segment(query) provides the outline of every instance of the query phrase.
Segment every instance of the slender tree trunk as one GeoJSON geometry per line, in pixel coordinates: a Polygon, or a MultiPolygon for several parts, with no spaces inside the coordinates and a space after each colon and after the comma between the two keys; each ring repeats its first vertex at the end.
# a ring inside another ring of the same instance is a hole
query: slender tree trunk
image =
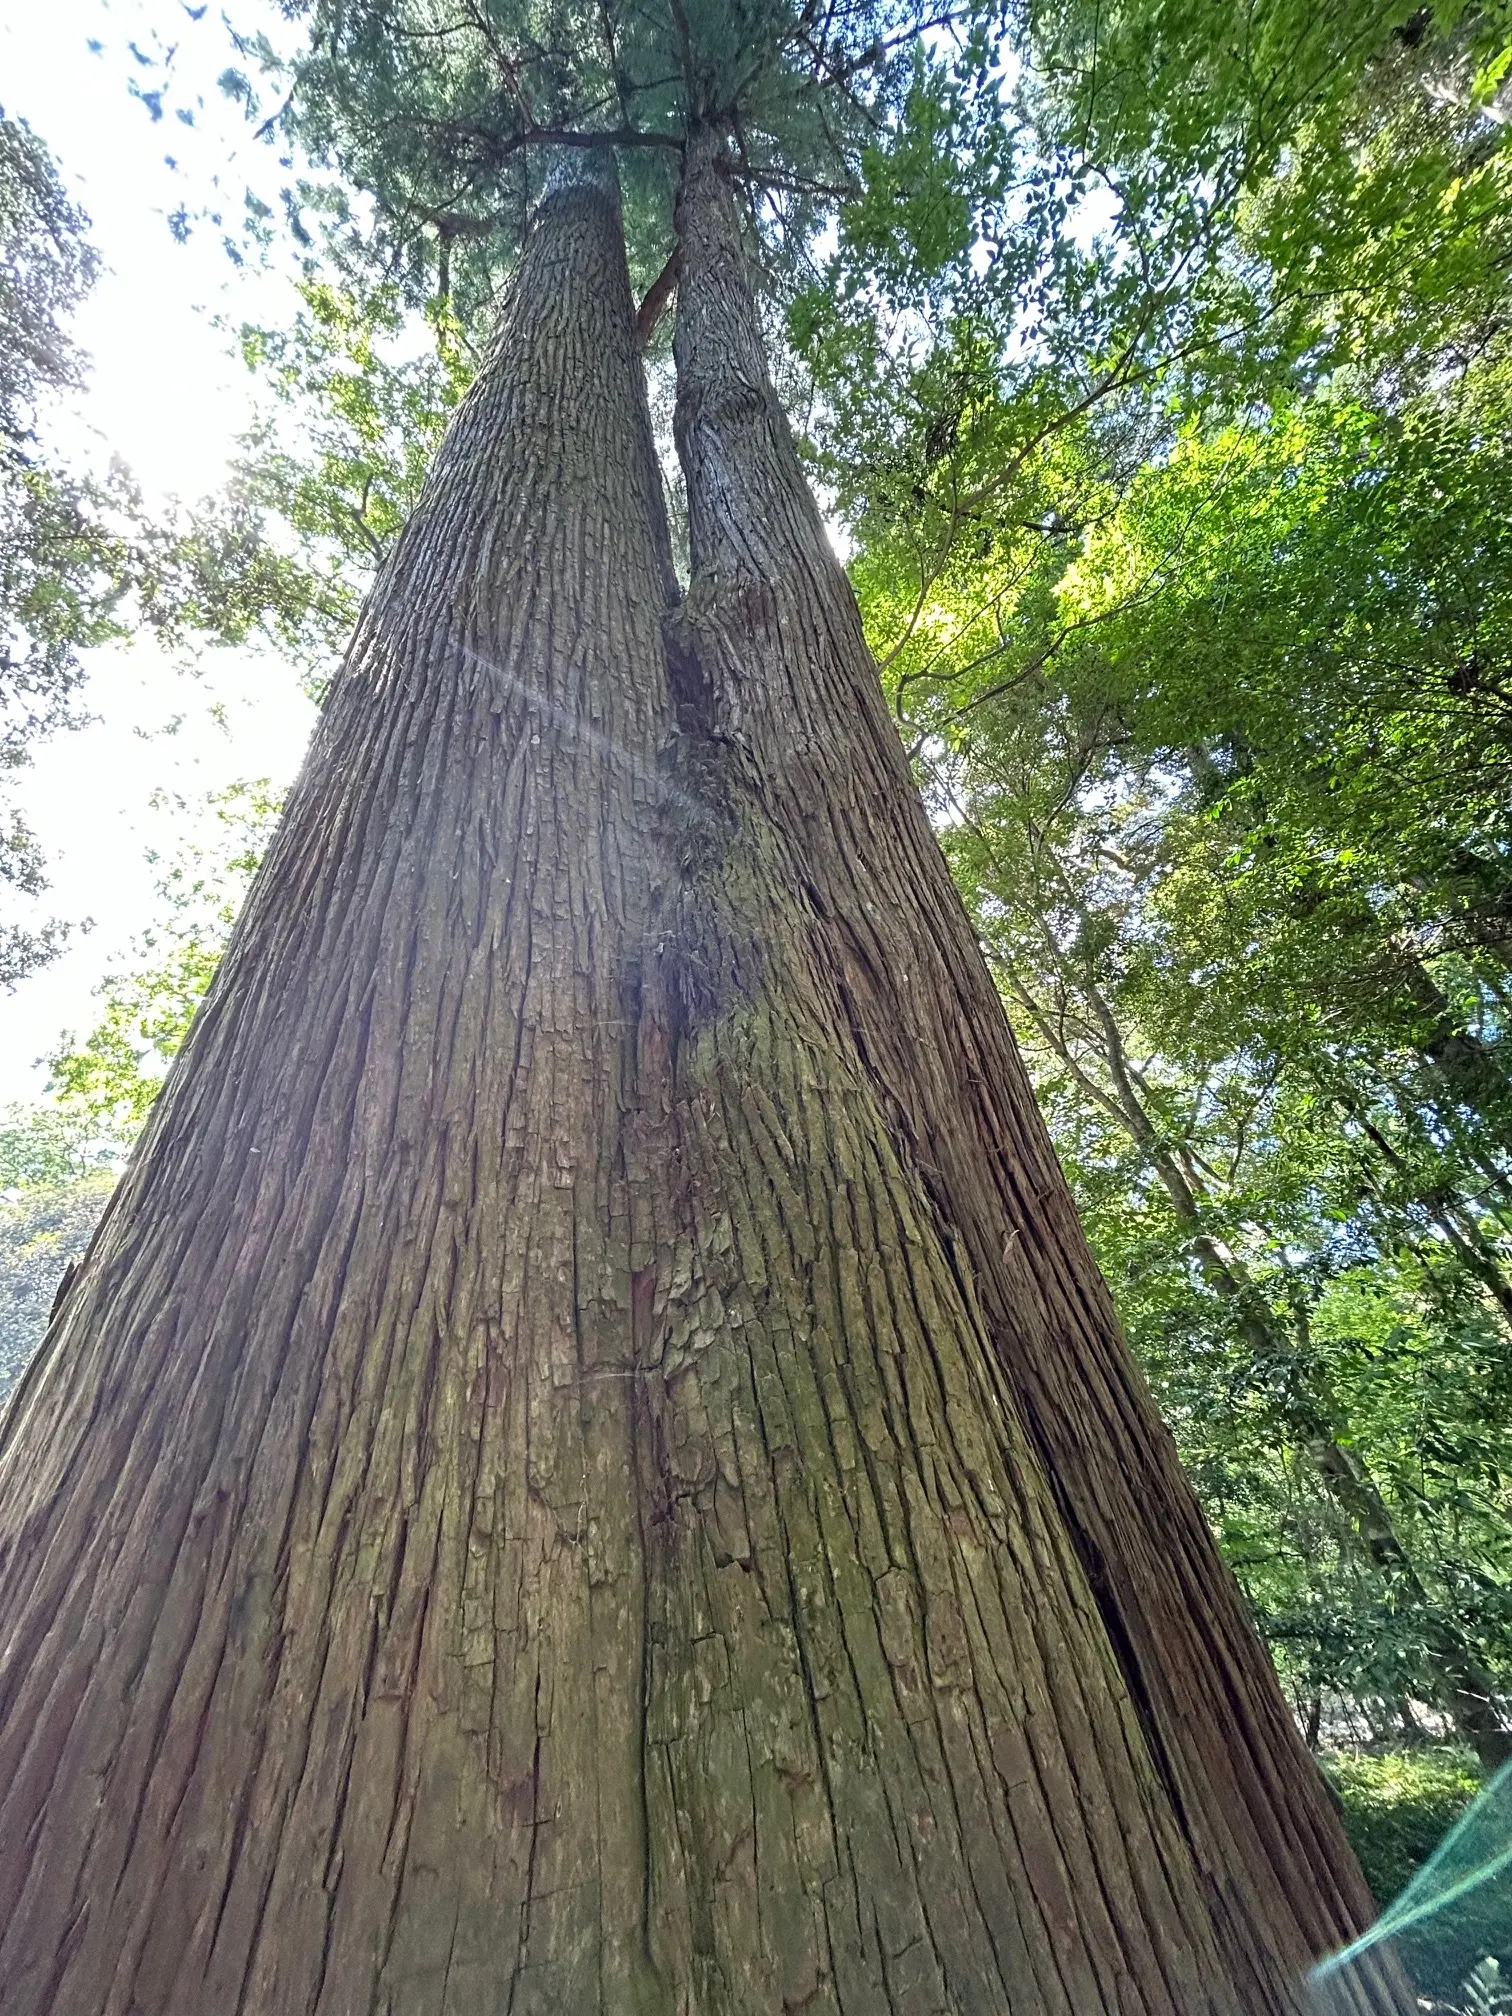
{"type": "MultiPolygon", "coordinates": [[[[1353,1450],[1348,1425],[1326,1395],[1294,1388],[1288,1400],[1287,1430],[1345,1523],[1352,1549],[1361,1563],[1404,1588],[1419,1614],[1425,1660],[1434,1680],[1433,1698],[1489,1773],[1512,1757],[1512,1738],[1502,1724],[1491,1679],[1462,1634],[1433,1618],[1430,1596],[1397,1531],[1393,1516],[1367,1464],[1353,1450]]],[[[1244,1266],[1207,1231],[1201,1194],[1191,1174],[1162,1143],[1130,1080],[1117,1023],[1096,989],[1087,988],[1103,1031],[1115,1095],[1098,1094],[1090,1080],[1081,1079],[1119,1120],[1162,1183],[1190,1249],[1210,1287],[1234,1309],[1242,1335],[1257,1361],[1292,1362],[1299,1354],[1244,1266]]],[[[1032,1009],[1045,1039],[1058,1047],[1048,1021],[1032,1009]]],[[[1058,1048],[1064,1062],[1078,1070],[1068,1051],[1058,1048]]]]}
{"type": "Polygon", "coordinates": [[[1461,1740],[1474,1750],[1489,1774],[1512,1758],[1512,1739],[1500,1721],[1490,1679],[1458,1632],[1442,1628],[1432,1616],[1431,1598],[1398,1535],[1392,1516],[1370,1471],[1326,1421],[1302,1425],[1302,1445],[1330,1497],[1347,1519],[1362,1553],[1376,1571],[1405,1589],[1419,1616],[1425,1660],[1436,1681],[1435,1696],[1461,1740]]]}
{"type": "MultiPolygon", "coordinates": [[[[691,149],[680,212],[677,436],[689,490],[693,586],[671,636],[688,748],[697,748],[703,801],[719,807],[719,846],[691,852],[676,930],[690,1019],[674,1078],[681,1150],[705,1166],[761,1142],[780,1195],[801,1171],[820,1246],[837,1360],[815,1403],[881,1346],[900,1367],[958,1337],[959,1365],[999,1396],[1005,1468],[965,1441],[967,1410],[946,1391],[947,1441],[918,1430],[930,1457],[897,1525],[880,1499],[876,1566],[905,1549],[929,1565],[927,1627],[928,1657],[887,1647],[895,1678],[933,1690],[927,1784],[936,1787],[929,1852],[913,1864],[924,1939],[919,1960],[951,1979],[939,1927],[965,1918],[991,1980],[985,1941],[1007,1925],[1034,1926],[1080,1970],[1070,1992],[1076,2009],[1114,2007],[1108,1955],[1122,1949],[1130,1974],[1117,1991],[1147,2006],[1287,2008],[1306,1959],[1343,1935],[1369,1905],[1337,1821],[1121,1338],[1007,1032],[1003,1014],[892,730],[847,584],[830,551],[765,370],[729,196],[709,140],[691,149]],[[988,1655],[1002,1614],[1011,1641],[1027,1643],[1020,1607],[1052,1600],[1045,1576],[1009,1595],[990,1542],[1044,1517],[1058,1534],[1065,1620],[1084,1619],[1071,1674],[1047,1671],[1025,1727],[988,1655]],[[1034,1854],[987,1877],[1019,1820],[1025,1785],[1035,1789],[1070,1882],[1058,1908],[1039,1885],[1034,1854]],[[779,1110],[761,1115],[774,1054],[804,1057],[779,1110]],[[756,1004],[762,989],[799,1021],[778,1039],[756,1004]]],[[[1038,1994],[1023,1957],[999,1949],[993,1961],[1008,1999],[1038,1994]]],[[[845,1819],[853,1868],[867,1823],[845,1819]]],[[[852,1778],[825,1779],[831,1809],[852,1778]]],[[[866,1499],[846,1524],[868,1535],[866,1499]]]]}
{"type": "MultiPolygon", "coordinates": [[[[1398,1535],[1391,1512],[1370,1471],[1351,1446],[1347,1423],[1327,1396],[1296,1385],[1289,1396],[1287,1428],[1344,1521],[1358,1559],[1406,1590],[1420,1614],[1426,1660],[1436,1680],[1435,1700],[1489,1771],[1497,1768],[1512,1755],[1512,1739],[1502,1724],[1489,1677],[1462,1635],[1434,1620],[1428,1591],[1398,1535]]],[[[1298,1350],[1242,1263],[1211,1235],[1205,1215],[1205,1197],[1186,1157],[1181,1159],[1162,1140],[1131,1075],[1121,1028],[1107,1001],[1090,977],[1077,983],[1102,1033],[1102,1052],[1114,1090],[1109,1094],[1084,1072],[1026,988],[1016,992],[1043,1037],[1082,1084],[1128,1134],[1167,1193],[1175,1217],[1207,1283],[1235,1312],[1240,1332],[1257,1362],[1296,1363],[1298,1350]]],[[[1357,1115],[1385,1153],[1392,1152],[1361,1111],[1357,1115]]]]}
{"type": "MultiPolygon", "coordinates": [[[[1496,1247],[1486,1237],[1471,1206],[1450,1190],[1421,1196],[1422,1207],[1466,1269],[1488,1292],[1505,1322],[1512,1327],[1512,1285],[1502,1267],[1496,1247]]],[[[1410,1165],[1371,1118],[1364,1100],[1345,1082],[1322,1086],[1367,1136],[1385,1165],[1411,1180],[1410,1165]]],[[[1505,1182],[1498,1171],[1492,1171],[1499,1185],[1505,1182]]]]}
{"type": "Polygon", "coordinates": [[[1416,1034],[1419,1050],[1437,1069],[1450,1096],[1471,1109],[1484,1124],[1494,1141],[1505,1151],[1512,1143],[1512,1084],[1498,1055],[1472,1032],[1460,1027],[1448,1000],[1413,947],[1392,940],[1392,966],[1403,993],[1420,1017],[1416,1034]]]}

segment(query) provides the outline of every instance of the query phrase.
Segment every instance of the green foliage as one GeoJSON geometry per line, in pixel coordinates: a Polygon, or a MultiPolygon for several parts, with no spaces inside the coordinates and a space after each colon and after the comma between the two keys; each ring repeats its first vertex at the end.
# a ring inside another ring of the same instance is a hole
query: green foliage
{"type": "Polygon", "coordinates": [[[1482,1776],[1471,1754],[1451,1746],[1418,1750],[1328,1753],[1320,1761],[1340,1796],[1347,1831],[1378,1905],[1385,1907],[1435,1851],[1445,1835],[1479,1790],[1482,1776]]]}
{"type": "Polygon", "coordinates": [[[67,1123],[111,1143],[128,1146],[144,1122],[209,984],[281,806],[263,781],[239,784],[211,801],[217,828],[209,844],[191,843],[165,865],[159,889],[165,908],[163,921],[139,941],[139,965],[107,975],[99,991],[104,1005],[100,1020],[81,1042],[68,1037],[51,1062],[51,1090],[67,1123]]]}
{"type": "Polygon", "coordinates": [[[366,289],[309,279],[299,287],[300,308],[288,328],[244,327],[241,334],[242,357],[273,394],[274,405],[243,444],[236,493],[256,513],[277,515],[297,549],[286,565],[304,591],[292,599],[280,637],[287,647],[318,661],[336,654],[350,632],[360,593],[413,510],[440,437],[472,374],[472,356],[446,306],[433,302],[425,318],[430,341],[404,346],[415,333],[392,285],[366,289]]]}
{"type": "MultiPolygon", "coordinates": [[[[1344,499],[1298,512],[1296,490],[1329,489],[1328,458],[1283,457],[1276,475],[1243,490],[1248,542],[1211,473],[1172,502],[1188,471],[1181,455],[1143,474],[1051,587],[1030,572],[1004,604],[1004,642],[979,673],[935,675],[921,654],[895,659],[890,682],[929,763],[953,867],[975,912],[1097,1251],[1224,1545],[1300,1702],[1334,1691],[1384,1701],[1443,1698],[1432,1649],[1450,1640],[1491,1671],[1512,1661],[1512,1560],[1506,1541],[1512,1470],[1505,1080],[1492,960],[1464,939],[1430,867],[1488,847],[1484,747],[1454,710],[1479,704],[1433,686],[1405,615],[1348,641],[1342,582],[1334,609],[1315,588],[1287,597],[1286,568],[1309,553],[1296,528],[1350,548],[1363,585],[1383,541],[1380,521],[1348,533],[1344,499]],[[1386,720],[1421,714],[1398,735],[1426,760],[1419,836],[1386,720]],[[1354,736],[1348,795],[1329,787],[1331,757],[1309,777],[1308,735],[1354,736]],[[1151,493],[1170,502],[1161,538],[1130,537],[1151,493]],[[1368,733],[1349,705],[1356,693],[1376,708],[1368,733]],[[1463,771],[1448,772],[1463,735],[1475,748],[1463,771]],[[1380,1559],[1378,1518],[1401,1558],[1380,1559]]],[[[1389,584],[1432,631],[1435,609],[1396,541],[1389,584]]],[[[1213,466],[1226,477],[1255,463],[1228,439],[1213,466]]]]}
{"type": "Polygon", "coordinates": [[[1471,836],[1492,885],[1507,836],[1512,659],[1507,650],[1512,548],[1504,502],[1510,474],[1506,412],[1419,401],[1396,414],[1325,396],[1281,408],[1268,425],[1185,432],[1170,459],[1140,474],[1113,519],[1093,531],[1066,587],[1067,614],[1097,631],[1097,645],[1146,722],[1147,740],[1206,746],[1228,789],[1260,802],[1279,828],[1305,797],[1308,825],[1323,824],[1341,864],[1369,874],[1357,851],[1366,840],[1377,860],[1414,850],[1411,873],[1441,878],[1455,856],[1449,833],[1471,836]],[[1209,678],[1215,660],[1230,671],[1221,693],[1209,678]]]}
{"type": "Polygon", "coordinates": [[[280,807],[261,781],[235,786],[210,801],[214,821],[207,837],[192,841],[160,865],[161,921],[138,942],[136,962],[104,980],[100,1020],[81,1043],[68,1038],[53,1061],[49,1099],[30,1110],[13,1108],[0,1116],[0,1402],[42,1339],[64,1269],[81,1254],[208,986],[280,807]]]}
{"type": "Polygon", "coordinates": [[[0,1115],[0,1405],[4,1401],[40,1341],[65,1269],[83,1252],[116,1181],[114,1145],[99,1140],[88,1118],[50,1104],[28,1110],[12,1107],[0,1115]]]}
{"type": "Polygon", "coordinates": [[[110,1145],[97,1140],[86,1118],[48,1104],[31,1109],[12,1106],[0,1114],[0,1195],[24,1189],[55,1189],[108,1169],[113,1161],[110,1145]]]}
{"type": "MultiPolygon", "coordinates": [[[[1508,153],[1497,92],[1505,69],[1505,12],[1449,0],[1434,7],[1268,0],[1239,12],[1173,0],[1122,6],[1035,7],[1028,44],[1038,125],[1075,171],[1089,169],[1117,196],[1120,236],[1182,245],[1181,292],[1189,297],[1190,335],[1202,350],[1239,344],[1248,367],[1290,368],[1315,384],[1321,372],[1368,353],[1376,370],[1413,359],[1421,366],[1468,336],[1474,345],[1504,323],[1508,153]]],[[[1200,357],[1198,375],[1212,371],[1214,358],[1200,357]]]]}
{"type": "MultiPolygon", "coordinates": [[[[79,383],[81,363],[62,325],[95,274],[97,260],[84,235],[88,220],[67,198],[46,149],[24,124],[0,115],[0,773],[23,763],[34,740],[66,722],[80,675],[76,651],[107,632],[114,596],[81,486],[38,461],[34,433],[38,403],[48,392],[79,383]]],[[[31,895],[43,886],[42,864],[35,842],[14,808],[0,808],[0,881],[31,895]]],[[[32,930],[0,919],[0,984],[9,985],[59,950],[65,929],[56,923],[32,930]]]]}
{"type": "Polygon", "coordinates": [[[83,1253],[113,1187],[114,1177],[99,1172],[60,1186],[27,1188],[8,1196],[0,1193],[0,1406],[20,1376],[42,1336],[61,1281],[69,1264],[83,1253]]]}
{"type": "MultiPolygon", "coordinates": [[[[978,920],[1094,1245],[1213,1522],[1300,1703],[1332,1690],[1387,1701],[1438,1691],[1422,1657],[1429,1638],[1448,1632],[1499,1668],[1512,1656],[1508,1403],[1512,1352],[1505,1314],[1471,1261],[1501,1282],[1501,1235],[1477,1202],[1484,1180],[1468,1146],[1457,1156],[1421,1124],[1418,1059],[1379,1040],[1365,1057],[1255,998],[1251,969],[1282,959],[1261,918],[1225,901],[1231,848],[1172,761],[1135,770],[1058,688],[1040,680],[984,709],[949,802],[948,853],[978,920]],[[1317,1454],[1324,1444],[1365,1452],[1370,1475],[1412,1574],[1372,1561],[1354,1510],[1331,1491],[1317,1454]],[[1396,1129],[1395,1102],[1416,1122],[1407,1172],[1388,1162],[1367,1129],[1396,1129]],[[1466,1223],[1484,1242],[1465,1253],[1451,1241],[1466,1223]]],[[[1303,996],[1311,961],[1289,996],[1303,996]]]]}
{"type": "Polygon", "coordinates": [[[129,1140],[144,1122],[161,1087],[163,1073],[181,1045],[219,960],[221,944],[193,938],[169,946],[160,961],[136,972],[109,975],[102,984],[103,1014],[78,1049],[65,1049],[51,1060],[52,1091],[71,1111],[88,1114],[113,1134],[129,1140]]]}
{"type": "Polygon", "coordinates": [[[1504,2016],[1512,1957],[1512,1915],[1508,1909],[1509,1790],[1500,1779],[1483,1789],[1472,1758],[1455,1748],[1434,1748],[1376,1754],[1347,1752],[1322,1759],[1340,1797],[1345,1825],[1376,1899],[1383,1908],[1400,1900],[1391,1950],[1420,1995],[1420,2006],[1458,2016],[1504,2016]],[[1463,1817],[1466,1822],[1451,1845],[1444,1839],[1463,1817]],[[1484,1796],[1466,1819],[1466,1810],[1484,1789],[1484,1796]]]}
{"type": "Polygon", "coordinates": [[[955,138],[937,137],[970,227],[908,233],[905,250],[879,257],[876,228],[841,236],[821,282],[800,296],[791,330],[819,391],[812,449],[873,570],[891,582],[891,608],[877,613],[873,633],[886,654],[949,622],[970,662],[1007,579],[1034,562],[1033,546],[1092,524],[1137,466],[1168,453],[1186,415],[1205,424],[1324,386],[1343,369],[1371,400],[1393,399],[1503,355],[1507,324],[1509,127],[1486,94],[1503,58],[1491,17],[1459,11],[1432,24],[1408,7],[1321,9],[1281,1],[1234,11],[1136,0],[1128,6],[1035,10],[1018,44],[1016,79],[972,80],[955,138]],[[970,121],[985,103],[1001,105],[1013,135],[983,146],[970,121]],[[976,626],[962,626],[960,603],[973,590],[976,626]]]}
{"type": "MultiPolygon", "coordinates": [[[[1512,563],[1500,501],[1507,474],[1501,442],[1435,406],[1386,417],[1318,398],[1263,429],[1225,429],[1209,440],[1184,439],[1168,463],[1143,473],[1064,579],[1058,622],[1076,637],[1063,675],[1116,716],[1124,756],[1189,772],[1190,865],[1170,868],[1161,902],[1173,958],[1192,974],[1167,1011],[1187,1031],[1313,1048],[1320,1086],[1342,1067],[1370,1075],[1412,1068],[1445,1154],[1459,1136],[1472,1154],[1512,1140],[1500,1007],[1508,946],[1508,668],[1501,649],[1512,563]],[[1215,988],[1211,949],[1228,941],[1245,948],[1215,988]]],[[[1411,1123],[1380,1115],[1375,1123],[1396,1139],[1411,1123]]]]}
{"type": "MultiPolygon", "coordinates": [[[[288,328],[244,330],[243,354],[274,395],[240,462],[238,495],[288,564],[279,584],[293,608],[279,635],[312,660],[328,656],[413,502],[439,435],[474,366],[536,201],[552,175],[595,172],[613,148],[633,277],[644,288],[669,264],[683,145],[693,130],[711,126],[726,136],[760,277],[780,302],[811,278],[814,233],[840,202],[879,260],[896,247],[906,263],[963,251],[975,233],[958,164],[965,137],[980,155],[1004,137],[986,90],[1002,7],[974,0],[925,9],[904,0],[852,0],[819,13],[792,0],[755,0],[734,9],[711,0],[581,6],[509,1],[445,16],[411,0],[304,0],[286,10],[306,31],[292,53],[251,34],[221,84],[268,138],[296,150],[312,172],[283,191],[284,219],[306,262],[300,304],[288,328]]],[[[266,245],[275,227],[271,210],[252,204],[249,236],[266,245]]]]}
{"type": "Polygon", "coordinates": [[[100,1141],[88,1117],[47,1104],[29,1110],[13,1107],[0,1114],[0,1406],[14,1385],[43,1336],[59,1285],[68,1265],[82,1253],[115,1184],[116,1145],[100,1141]]]}
{"type": "MultiPolygon", "coordinates": [[[[98,261],[85,236],[88,220],[67,197],[44,145],[24,124],[0,116],[0,776],[26,763],[39,738],[77,723],[76,699],[85,673],[80,653],[144,629],[179,650],[198,640],[240,644],[257,632],[290,646],[346,610],[338,594],[268,540],[264,516],[249,486],[191,512],[148,513],[130,473],[114,463],[103,475],[58,467],[38,444],[39,415],[49,395],[82,384],[84,366],[67,333],[66,320],[94,276],[98,261]]],[[[9,986],[59,951],[68,931],[58,921],[30,927],[0,917],[0,985],[9,986]]],[[[15,810],[0,803],[0,883],[29,896],[45,888],[44,865],[33,838],[15,810]]]]}
{"type": "Polygon", "coordinates": [[[0,114],[0,394],[0,432],[10,443],[26,440],[32,429],[39,390],[80,382],[80,360],[62,325],[96,275],[97,257],[85,238],[88,219],[66,196],[45,146],[25,124],[0,114]]]}
{"type": "Polygon", "coordinates": [[[276,94],[269,124],[338,180],[292,186],[285,200],[295,233],[346,262],[399,274],[409,300],[447,299],[470,330],[486,317],[501,277],[509,272],[533,205],[561,157],[606,141],[618,151],[632,265],[644,284],[660,268],[671,245],[679,156],[686,134],[701,123],[725,128],[737,142],[734,174],[749,200],[753,226],[796,261],[824,207],[856,184],[859,158],[907,83],[918,31],[974,20],[972,8],[921,9],[902,0],[848,0],[821,13],[791,0],[750,0],[736,8],[711,0],[585,6],[526,0],[438,16],[410,0],[307,0],[289,11],[309,23],[304,47],[287,59],[257,36],[243,42],[245,65],[222,78],[223,87],[260,119],[265,95],[276,94]],[[371,212],[352,201],[353,190],[371,199],[371,212]]]}

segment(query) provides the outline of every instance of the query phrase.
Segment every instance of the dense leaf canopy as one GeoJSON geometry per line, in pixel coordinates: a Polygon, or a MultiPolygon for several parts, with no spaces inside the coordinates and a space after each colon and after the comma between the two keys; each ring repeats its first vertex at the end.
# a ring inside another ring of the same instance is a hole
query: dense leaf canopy
{"type": "Polygon", "coordinates": [[[731,135],[734,174],[759,237],[802,264],[812,229],[834,202],[858,191],[867,154],[886,136],[913,84],[937,67],[920,37],[941,36],[947,67],[986,65],[992,10],[894,0],[850,0],[822,7],[790,0],[658,0],[658,4],[459,4],[444,0],[311,0],[288,11],[308,29],[299,54],[281,59],[263,37],[246,40],[243,65],[222,82],[305,152],[339,179],[288,192],[296,232],[324,225],[328,244],[383,261],[413,295],[453,298],[465,323],[486,309],[512,262],[532,206],[563,151],[612,143],[618,155],[632,265],[646,284],[672,251],[679,152],[693,127],[712,124],[731,135]]]}

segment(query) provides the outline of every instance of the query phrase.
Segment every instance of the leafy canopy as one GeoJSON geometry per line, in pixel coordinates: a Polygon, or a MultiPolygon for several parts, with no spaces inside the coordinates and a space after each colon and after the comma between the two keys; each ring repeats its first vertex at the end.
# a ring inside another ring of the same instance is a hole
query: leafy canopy
{"type": "Polygon", "coordinates": [[[281,94],[270,124],[340,180],[290,195],[296,230],[323,221],[333,246],[382,262],[413,298],[453,297],[465,325],[485,309],[512,260],[532,206],[561,150],[611,142],[618,151],[632,267],[649,279],[671,250],[679,154],[689,132],[702,124],[726,130],[733,146],[732,173],[767,244],[799,263],[825,210],[860,186],[862,164],[932,63],[922,55],[922,36],[980,63],[993,33],[995,9],[943,0],[937,7],[905,0],[737,0],[594,0],[493,0],[458,6],[439,0],[296,0],[287,11],[307,28],[300,52],[281,58],[264,38],[244,42],[247,66],[222,80],[257,115],[269,90],[281,94]]]}

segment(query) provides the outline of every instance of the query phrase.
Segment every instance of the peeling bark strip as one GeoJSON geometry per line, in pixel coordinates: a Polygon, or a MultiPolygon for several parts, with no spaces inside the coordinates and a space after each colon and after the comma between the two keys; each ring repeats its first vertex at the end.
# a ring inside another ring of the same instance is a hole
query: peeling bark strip
{"type": "Polygon", "coordinates": [[[673,585],[614,196],[591,177],[547,197],[494,346],[363,620],[275,846],[131,1171],[0,1434],[0,1996],[7,2016],[868,2016],[1250,2016],[1295,2010],[1304,1962],[1360,1922],[1359,1881],[1113,1327],[973,943],[886,719],[855,617],[767,382],[728,198],[702,145],[690,161],[677,335],[696,583],[663,635],[673,585]]]}

